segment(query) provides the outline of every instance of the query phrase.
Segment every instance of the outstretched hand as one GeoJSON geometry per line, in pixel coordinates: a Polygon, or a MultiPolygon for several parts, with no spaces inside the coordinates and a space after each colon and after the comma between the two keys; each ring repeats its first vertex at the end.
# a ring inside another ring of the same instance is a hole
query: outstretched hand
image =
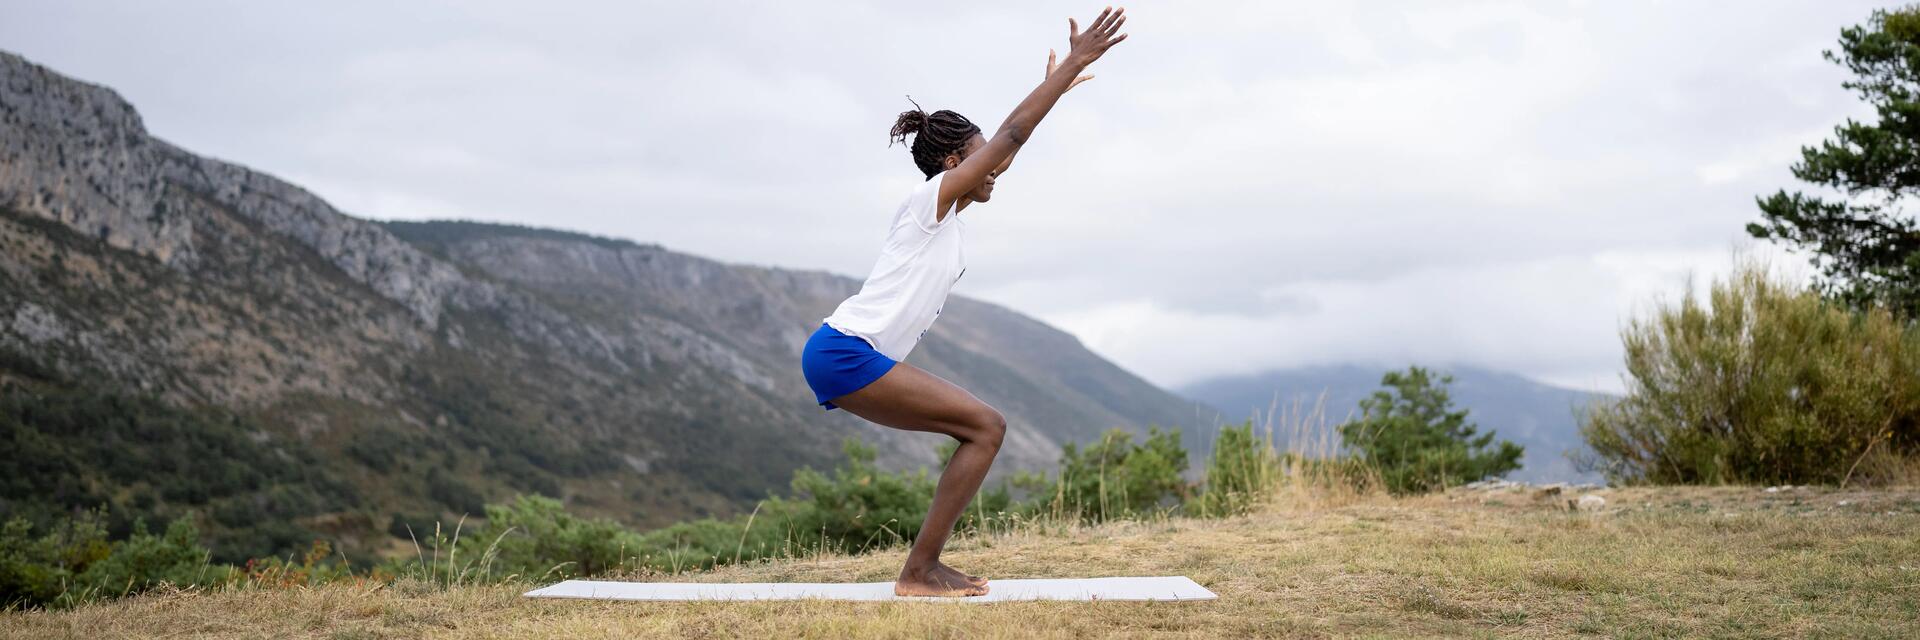
{"type": "Polygon", "coordinates": [[[1018,104],[992,137],[969,154],[959,157],[956,165],[953,156],[949,156],[947,172],[941,181],[936,202],[940,217],[957,204],[964,206],[962,198],[1005,170],[1016,152],[1027,143],[1034,129],[1067,90],[1093,77],[1080,75],[1088,65],[1097,60],[1110,48],[1128,37],[1118,31],[1125,21],[1124,11],[1107,7],[1083,32],[1076,20],[1069,19],[1071,48],[1063,61],[1050,50],[1046,79],[1018,104]]]}
{"type": "MultiPolygon", "coordinates": [[[[1108,7],[1091,23],[1085,31],[1081,31],[1076,21],[1070,17],[1070,51],[1068,55],[1069,61],[1083,68],[1096,60],[1114,45],[1126,39],[1127,35],[1118,31],[1125,21],[1124,8],[1118,10],[1108,7]]],[[[1076,83],[1084,79],[1076,79],[1076,83]]]]}

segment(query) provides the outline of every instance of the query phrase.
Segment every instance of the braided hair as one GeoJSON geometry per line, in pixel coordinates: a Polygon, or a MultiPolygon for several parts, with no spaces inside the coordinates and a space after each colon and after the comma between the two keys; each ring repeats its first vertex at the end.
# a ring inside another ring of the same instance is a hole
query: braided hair
{"type": "Polygon", "coordinates": [[[916,109],[901,113],[892,128],[890,134],[890,143],[904,143],[908,134],[914,134],[915,138],[909,149],[916,165],[929,179],[945,170],[944,161],[948,155],[959,153],[972,137],[981,133],[981,129],[963,116],[951,110],[940,110],[929,114],[921,110],[916,102],[916,109]]]}

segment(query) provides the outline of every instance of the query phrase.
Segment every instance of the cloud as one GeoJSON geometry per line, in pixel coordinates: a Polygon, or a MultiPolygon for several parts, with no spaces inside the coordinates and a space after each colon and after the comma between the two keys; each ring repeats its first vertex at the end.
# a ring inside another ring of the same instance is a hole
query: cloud
{"type": "Polygon", "coordinates": [[[1689,289],[1701,291],[1736,265],[1735,254],[1772,264],[1795,277],[1805,276],[1778,250],[1751,246],[1714,250],[1608,252],[1582,257],[1556,257],[1476,266],[1416,268],[1379,280],[1309,281],[1268,293],[1308,301],[1305,311],[1258,316],[1178,309],[1152,299],[1125,300],[1046,315],[1046,319],[1075,333],[1091,347],[1169,387],[1217,376],[1256,373],[1279,361],[1303,365],[1356,363],[1396,369],[1411,364],[1472,364],[1530,373],[1539,378],[1582,388],[1621,391],[1617,337],[1626,320],[1650,314],[1656,301],[1672,301],[1689,289]]]}
{"type": "MultiPolygon", "coordinates": [[[[1436,2],[1379,3],[1143,2],[1129,8],[1131,38],[1092,69],[1097,77],[1060,101],[987,205],[967,210],[970,272],[956,292],[1000,302],[1068,328],[1101,353],[1158,383],[1313,363],[1428,360],[1487,365],[1590,388],[1617,388],[1619,322],[1681,273],[1721,270],[1755,214],[1753,196],[1794,184],[1786,165],[1836,123],[1870,113],[1839,85],[1845,72],[1818,55],[1876,6],[1865,2],[1751,4],[1436,2]]],[[[153,132],[187,147],[289,177],[355,214],[381,218],[463,217],[554,226],[654,243],[723,260],[864,275],[876,256],[888,213],[919,178],[904,151],[882,137],[909,94],[929,108],[955,108],[990,129],[1038,81],[1048,47],[1065,50],[1065,17],[1087,7],[1063,2],[964,8],[862,3],[756,5],[592,3],[329,3],[326,7],[238,2],[5,3],[0,43],[66,73],[118,88],[140,108],[153,132]]]]}

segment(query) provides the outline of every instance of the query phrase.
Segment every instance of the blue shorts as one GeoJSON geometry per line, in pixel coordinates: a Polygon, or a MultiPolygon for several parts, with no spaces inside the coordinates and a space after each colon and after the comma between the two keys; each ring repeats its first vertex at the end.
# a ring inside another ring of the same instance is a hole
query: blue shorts
{"type": "Polygon", "coordinates": [[[826,410],[838,408],[829,401],[861,389],[886,374],[897,362],[880,353],[862,338],[845,334],[824,323],[811,336],[803,349],[802,366],[806,380],[816,395],[817,402],[826,410]]]}

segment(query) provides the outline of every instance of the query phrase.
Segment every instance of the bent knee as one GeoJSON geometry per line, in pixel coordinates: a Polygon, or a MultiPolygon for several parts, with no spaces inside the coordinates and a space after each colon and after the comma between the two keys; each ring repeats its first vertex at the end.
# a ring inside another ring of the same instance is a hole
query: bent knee
{"type": "Polygon", "coordinates": [[[998,450],[1004,440],[1007,428],[1007,422],[1005,417],[1002,413],[988,406],[971,420],[970,430],[971,436],[969,440],[974,443],[983,444],[998,450]]]}

